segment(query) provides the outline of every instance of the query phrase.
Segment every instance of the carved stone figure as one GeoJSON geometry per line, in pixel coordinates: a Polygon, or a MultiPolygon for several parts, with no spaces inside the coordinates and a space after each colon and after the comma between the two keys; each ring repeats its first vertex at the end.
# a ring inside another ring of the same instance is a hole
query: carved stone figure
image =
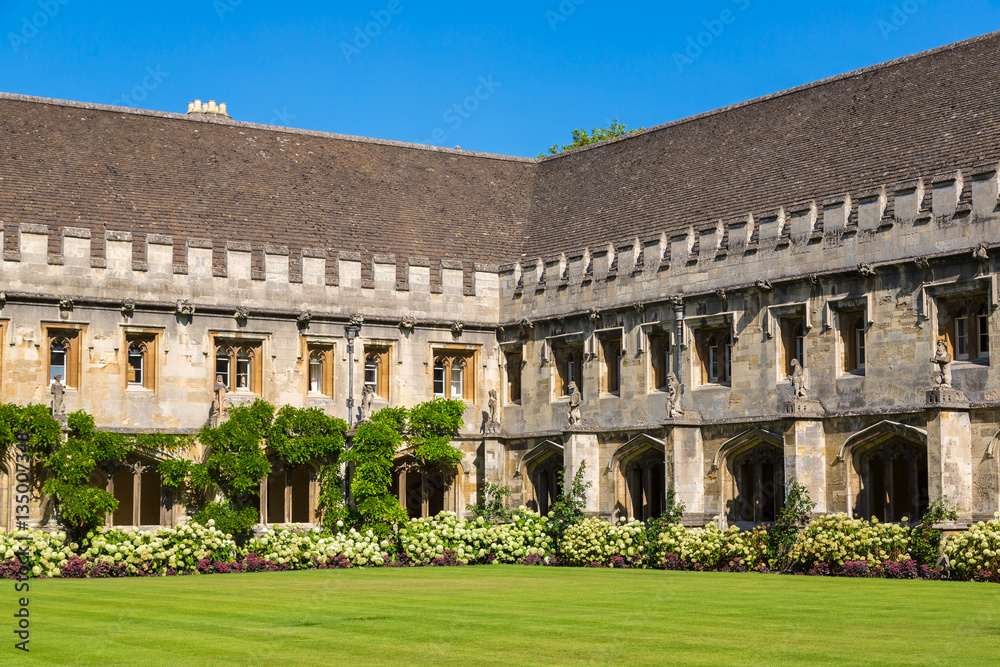
{"type": "Polygon", "coordinates": [[[407,315],[400,320],[399,327],[402,331],[412,331],[415,325],[415,319],[411,316],[407,315]]]}
{"type": "Polygon", "coordinates": [[[946,340],[940,339],[937,342],[935,356],[929,360],[938,366],[939,370],[933,376],[935,383],[942,388],[950,388],[952,379],[951,365],[953,360],[947,349],[946,340]]]}
{"type": "Polygon", "coordinates": [[[370,385],[365,385],[362,391],[360,402],[358,419],[359,423],[369,421],[371,415],[373,399],[374,399],[374,388],[370,385]]]}
{"type": "Polygon", "coordinates": [[[213,390],[212,417],[217,423],[226,412],[226,386],[221,375],[217,375],[213,390]]]}
{"type": "Polygon", "coordinates": [[[580,423],[581,417],[580,406],[582,402],[582,396],[575,382],[569,382],[569,403],[568,422],[570,426],[580,423]]]}
{"type": "Polygon", "coordinates": [[[498,397],[495,389],[490,389],[489,394],[488,406],[490,423],[499,423],[498,414],[498,397]]]}
{"type": "Polygon", "coordinates": [[[682,415],[681,404],[681,393],[679,383],[675,374],[672,371],[667,377],[666,391],[667,395],[667,418],[672,419],[682,415]]]}
{"type": "Polygon", "coordinates": [[[791,359],[792,372],[788,379],[792,385],[794,398],[807,398],[809,390],[809,373],[807,369],[801,365],[797,359],[791,359]]]}
{"type": "Polygon", "coordinates": [[[65,388],[62,382],[62,374],[56,374],[50,388],[52,396],[52,415],[57,418],[65,416],[64,395],[65,388]]]}

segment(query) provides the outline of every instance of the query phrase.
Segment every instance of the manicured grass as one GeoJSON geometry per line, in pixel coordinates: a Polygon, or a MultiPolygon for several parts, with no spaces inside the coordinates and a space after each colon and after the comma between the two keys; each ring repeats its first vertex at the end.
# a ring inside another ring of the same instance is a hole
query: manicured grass
{"type": "Polygon", "coordinates": [[[498,566],[477,567],[347,570],[103,580],[44,580],[31,582],[31,653],[27,656],[13,649],[14,582],[0,582],[5,589],[0,664],[145,665],[272,665],[445,664],[463,665],[606,664],[663,664],[997,665],[1000,661],[1000,585],[941,582],[866,580],[760,575],[498,566]]]}

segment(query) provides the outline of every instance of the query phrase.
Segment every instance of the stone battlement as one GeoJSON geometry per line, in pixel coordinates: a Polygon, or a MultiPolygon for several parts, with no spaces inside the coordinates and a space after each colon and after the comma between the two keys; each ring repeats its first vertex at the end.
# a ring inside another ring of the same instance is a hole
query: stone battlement
{"type": "Polygon", "coordinates": [[[988,248],[1000,244],[1000,232],[993,223],[1000,217],[1000,179],[995,162],[972,170],[958,170],[859,192],[753,212],[727,222],[719,220],[700,226],[690,226],[683,233],[631,239],[500,266],[503,304],[513,304],[513,312],[504,311],[504,321],[574,313],[584,296],[591,304],[612,307],[665,299],[669,294],[694,295],[847,272],[873,278],[882,266],[969,252],[982,243],[988,248]]]}
{"type": "Polygon", "coordinates": [[[461,316],[468,322],[496,324],[498,316],[498,267],[469,261],[399,258],[390,254],[344,252],[307,248],[293,254],[287,246],[267,244],[259,247],[246,243],[204,238],[182,238],[108,230],[98,238],[87,228],[64,227],[51,233],[47,225],[6,223],[0,233],[5,250],[0,270],[6,292],[84,299],[92,298],[164,302],[183,299],[197,306],[241,306],[250,301],[259,310],[295,310],[325,313],[341,310],[349,314],[362,309],[370,316],[396,316],[403,310],[423,319],[448,320],[461,316]],[[412,299],[410,292],[427,294],[425,299],[412,299]]]}

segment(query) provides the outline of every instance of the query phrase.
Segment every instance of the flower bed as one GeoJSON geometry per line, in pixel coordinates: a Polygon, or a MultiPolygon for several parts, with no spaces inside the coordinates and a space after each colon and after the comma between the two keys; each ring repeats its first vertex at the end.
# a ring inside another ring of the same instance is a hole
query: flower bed
{"type": "MultiPolygon", "coordinates": [[[[193,523],[147,532],[118,528],[87,536],[83,544],[65,543],[66,534],[23,530],[0,534],[0,578],[15,578],[21,568],[17,555],[26,550],[31,577],[87,578],[252,572],[358,567],[507,563],[601,567],[654,567],[663,569],[734,572],[768,572],[768,535],[762,527],[746,532],[733,527],[723,530],[714,525],[691,529],[675,524],[663,526],[651,545],[646,525],[634,520],[614,525],[592,517],[568,528],[557,550],[549,534],[548,519],[520,507],[510,523],[493,524],[481,518],[465,521],[449,511],[432,518],[409,521],[394,538],[379,540],[372,531],[349,530],[333,534],[292,526],[263,531],[238,549],[231,536],[220,532],[210,520],[206,526],[193,523]]],[[[909,558],[911,531],[905,526],[853,519],[841,514],[819,517],[800,532],[789,554],[794,574],[825,576],[941,579],[943,572],[909,558]]],[[[948,538],[945,549],[951,563],[944,575],[954,579],[1000,582],[1000,517],[948,538]]]]}

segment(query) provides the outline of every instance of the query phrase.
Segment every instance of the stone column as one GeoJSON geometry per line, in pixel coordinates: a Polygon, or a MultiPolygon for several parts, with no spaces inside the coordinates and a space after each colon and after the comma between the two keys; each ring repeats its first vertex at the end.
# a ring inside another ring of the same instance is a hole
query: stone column
{"type": "Polygon", "coordinates": [[[572,484],[580,463],[585,461],[584,483],[590,482],[591,486],[587,490],[585,511],[588,515],[597,516],[600,512],[600,489],[601,467],[598,439],[597,434],[580,431],[571,430],[566,432],[565,453],[565,465],[564,482],[567,488],[572,484]]]}
{"type": "Polygon", "coordinates": [[[822,417],[818,415],[801,414],[801,412],[785,418],[784,449],[785,485],[787,491],[794,482],[806,487],[810,497],[816,504],[814,512],[822,514],[827,512],[826,457],[826,445],[822,417]]]}
{"type": "Polygon", "coordinates": [[[504,473],[505,447],[499,439],[493,438],[485,438],[482,442],[482,451],[484,471],[484,481],[499,485],[503,483],[504,473]]]}
{"type": "Polygon", "coordinates": [[[684,502],[686,509],[686,515],[697,515],[699,519],[706,513],[705,498],[705,473],[704,448],[700,426],[688,426],[674,425],[670,430],[667,441],[667,447],[673,456],[673,479],[666,479],[667,487],[673,487],[678,502],[684,502]]]}
{"type": "Polygon", "coordinates": [[[929,406],[927,425],[928,483],[929,498],[932,503],[942,496],[946,496],[949,504],[956,507],[961,522],[970,521],[974,510],[972,493],[973,481],[972,439],[968,400],[961,392],[948,388],[931,390],[927,394],[929,406]]]}

